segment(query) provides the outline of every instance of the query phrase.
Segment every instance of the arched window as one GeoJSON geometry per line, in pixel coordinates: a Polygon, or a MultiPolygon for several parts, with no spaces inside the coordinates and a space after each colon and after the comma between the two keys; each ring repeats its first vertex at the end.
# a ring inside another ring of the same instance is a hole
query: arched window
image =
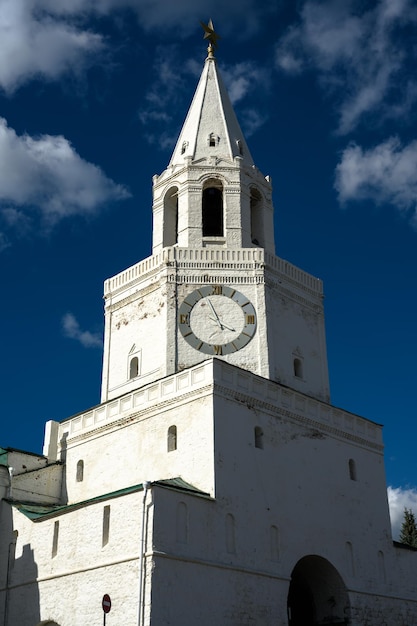
{"type": "Polygon", "coordinates": [[[347,565],[349,573],[353,577],[355,573],[354,560],[353,547],[351,542],[347,541],[346,544],[346,553],[347,565]]]}
{"type": "Polygon", "coordinates": [[[301,359],[299,358],[294,358],[293,364],[293,368],[294,376],[301,379],[303,378],[303,363],[301,359]]]}
{"type": "Polygon", "coordinates": [[[177,429],[176,425],[171,425],[168,430],[167,445],[167,447],[168,453],[177,449],[177,429]]]}
{"type": "Polygon", "coordinates": [[[256,426],[254,430],[254,440],[255,446],[256,448],[263,449],[264,445],[263,444],[263,431],[261,427],[257,426],[256,426]]]}
{"type": "Polygon", "coordinates": [[[77,463],[76,470],[76,482],[82,482],[84,477],[84,462],[83,460],[79,460],[77,463]]]}
{"type": "Polygon", "coordinates": [[[139,360],[137,356],[135,356],[130,360],[129,373],[129,378],[132,379],[138,376],[139,372],[139,360]]]}
{"type": "Polygon", "coordinates": [[[233,514],[227,514],[225,520],[226,542],[226,548],[227,552],[233,554],[236,552],[235,535],[235,520],[233,514]]]}
{"type": "Polygon", "coordinates": [[[223,220],[223,189],[221,183],[218,181],[211,180],[203,190],[202,203],[202,233],[204,237],[209,236],[218,236],[222,237],[224,233],[223,220]]]}
{"type": "Polygon", "coordinates": [[[382,551],[378,551],[378,574],[379,580],[381,583],[385,583],[386,581],[385,560],[384,555],[382,551]]]}
{"type": "Polygon", "coordinates": [[[214,147],[218,144],[219,140],[219,137],[214,133],[210,133],[210,134],[208,137],[208,143],[209,147],[214,147]]]}
{"type": "Polygon", "coordinates": [[[262,247],[264,245],[263,228],[263,221],[262,206],[263,208],[262,195],[256,188],[252,187],[250,191],[250,203],[251,225],[251,240],[254,245],[262,247]]]}
{"type": "Polygon", "coordinates": [[[163,233],[163,246],[165,247],[172,246],[178,243],[178,188],[177,186],[169,188],[164,197],[163,233]]]}
{"type": "Polygon", "coordinates": [[[270,528],[270,551],[271,561],[278,562],[280,557],[279,535],[279,531],[276,525],[272,525],[270,528]]]}
{"type": "Polygon", "coordinates": [[[53,558],[57,555],[58,549],[59,529],[59,521],[55,521],[54,524],[53,534],[52,553],[52,558],[53,558]]]}
{"type": "Polygon", "coordinates": [[[356,464],[354,460],[353,459],[349,459],[349,464],[348,462],[349,468],[349,476],[352,481],[356,481],[357,479],[356,464]]]}
{"type": "Polygon", "coordinates": [[[109,540],[110,520],[110,505],[105,505],[103,511],[103,518],[102,539],[102,547],[103,547],[107,544],[109,540]]]}

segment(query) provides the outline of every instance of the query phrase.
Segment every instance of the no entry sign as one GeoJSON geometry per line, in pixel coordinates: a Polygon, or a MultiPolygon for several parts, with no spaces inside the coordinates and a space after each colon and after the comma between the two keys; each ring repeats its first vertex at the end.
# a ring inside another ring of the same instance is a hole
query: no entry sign
{"type": "Polygon", "coordinates": [[[102,607],[105,614],[109,613],[111,609],[111,600],[109,595],[107,594],[106,593],[103,597],[102,602],[102,607]]]}

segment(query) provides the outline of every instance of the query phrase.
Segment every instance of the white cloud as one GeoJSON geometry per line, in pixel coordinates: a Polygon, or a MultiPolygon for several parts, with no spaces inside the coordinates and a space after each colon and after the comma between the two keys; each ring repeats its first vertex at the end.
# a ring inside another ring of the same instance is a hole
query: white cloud
{"type": "Polygon", "coordinates": [[[341,203],[368,199],[378,204],[391,204],[399,210],[410,215],[412,220],[416,221],[417,195],[417,141],[412,142],[405,146],[402,145],[398,138],[392,137],[372,149],[365,150],[353,143],[345,149],[336,170],[335,186],[341,203]]]}
{"type": "Polygon", "coordinates": [[[396,488],[392,487],[388,487],[387,494],[388,492],[388,498],[392,530],[394,540],[398,540],[403,520],[404,512],[404,508],[411,509],[417,517],[417,489],[413,488],[404,489],[400,487],[396,488]]]}
{"type": "Polygon", "coordinates": [[[276,67],[295,75],[304,69],[311,68],[318,70],[322,85],[326,91],[336,95],[339,119],[339,133],[345,134],[353,130],[366,114],[375,113],[382,117],[398,117],[409,111],[417,96],[415,73],[415,46],[407,45],[417,24],[417,11],[411,0],[379,0],[366,10],[355,0],[332,0],[322,3],[306,0],[300,14],[300,23],[290,28],[277,45],[276,56],[276,67]],[[408,63],[412,64],[412,71],[407,72],[408,63]],[[411,30],[407,36],[402,36],[407,29],[411,30]]]}
{"type": "Polygon", "coordinates": [[[265,92],[269,85],[269,75],[266,69],[258,66],[251,62],[241,62],[231,66],[226,66],[221,68],[221,72],[228,90],[229,96],[233,104],[235,104],[244,98],[248,94],[260,89],[265,92]]]}
{"type": "Polygon", "coordinates": [[[64,334],[67,337],[76,340],[85,348],[102,348],[102,337],[97,333],[92,333],[89,331],[83,331],[81,330],[78,322],[73,314],[69,312],[62,317],[62,326],[64,334]]]}
{"type": "MultiPolygon", "coordinates": [[[[40,0],[2,0],[0,7],[0,85],[6,92],[11,93],[24,82],[35,77],[40,77],[54,80],[63,73],[69,70],[80,72],[89,61],[91,55],[95,55],[104,49],[104,41],[102,36],[59,17],[59,7],[54,7],[54,13],[45,11],[47,3],[40,0]]],[[[80,11],[82,7],[76,4],[73,9],[80,11]]]]}
{"type": "Polygon", "coordinates": [[[11,246],[11,244],[8,238],[4,233],[0,232],[0,253],[2,252],[11,246]]]}
{"type": "Polygon", "coordinates": [[[245,136],[248,137],[252,136],[255,132],[267,122],[268,116],[262,114],[256,109],[248,109],[243,110],[241,117],[242,126],[245,136]]]}
{"type": "MultiPolygon", "coordinates": [[[[93,28],[92,18],[103,15],[135,16],[141,28],[149,32],[175,29],[177,36],[186,35],[195,30],[201,17],[207,13],[207,3],[202,0],[177,0],[171,3],[164,0],[2,0],[0,4],[0,87],[10,94],[21,85],[35,77],[54,81],[64,73],[70,71],[80,73],[89,65],[95,62],[106,49],[107,42],[103,34],[99,32],[100,23],[96,21],[93,28]]],[[[265,0],[261,4],[254,0],[211,0],[210,15],[222,14],[222,32],[232,29],[242,38],[258,30],[265,15],[277,11],[274,0],[265,0]]],[[[122,18],[118,24],[124,24],[122,18]]]]}
{"type": "Polygon", "coordinates": [[[177,46],[171,45],[162,45],[157,48],[154,61],[154,74],[155,78],[145,94],[143,103],[138,113],[138,117],[144,128],[144,137],[151,144],[157,145],[163,149],[172,148],[176,139],[176,130],[173,131],[173,116],[177,111],[182,109],[183,98],[186,91],[186,80],[191,72],[195,72],[196,68],[194,63],[187,60],[180,62],[177,46]],[[148,130],[149,121],[153,130],[152,134],[148,130]]]}
{"type": "Polygon", "coordinates": [[[3,219],[11,226],[18,218],[21,222],[23,217],[15,207],[24,207],[24,211],[32,210],[40,214],[44,228],[49,228],[63,218],[74,215],[91,215],[97,213],[101,205],[110,201],[127,198],[130,194],[124,187],[115,183],[105,175],[99,167],[82,159],[77,153],[66,138],[59,136],[44,135],[34,138],[27,135],[18,136],[13,129],[9,128],[5,119],[0,117],[0,203],[9,205],[3,211],[3,219]]]}

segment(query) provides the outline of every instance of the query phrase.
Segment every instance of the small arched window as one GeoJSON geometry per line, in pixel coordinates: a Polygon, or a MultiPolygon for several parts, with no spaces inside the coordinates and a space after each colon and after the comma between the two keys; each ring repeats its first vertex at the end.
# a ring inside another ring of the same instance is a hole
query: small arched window
{"type": "Polygon", "coordinates": [[[76,470],[76,482],[82,482],[84,477],[84,462],[83,460],[79,460],[77,463],[76,470]]]}
{"type": "Polygon", "coordinates": [[[348,462],[349,468],[349,476],[352,481],[356,481],[357,479],[356,464],[354,460],[353,459],[349,459],[349,464],[348,462]]]}
{"type": "Polygon", "coordinates": [[[254,439],[255,447],[261,449],[263,449],[264,445],[263,438],[263,431],[261,427],[257,426],[256,426],[254,430],[254,439]]]}
{"type": "Polygon", "coordinates": [[[250,190],[250,205],[251,227],[251,240],[254,245],[262,247],[264,239],[263,234],[263,202],[261,193],[253,186],[250,190]]]}
{"type": "Polygon", "coordinates": [[[351,542],[347,541],[346,544],[346,555],[348,570],[350,575],[353,576],[355,572],[354,561],[353,547],[351,542]]]}
{"type": "Polygon", "coordinates": [[[378,551],[378,572],[379,580],[382,584],[386,582],[386,578],[385,561],[384,554],[382,551],[378,551]]]}
{"type": "Polygon", "coordinates": [[[109,540],[110,520],[110,505],[105,505],[103,511],[103,516],[102,539],[102,546],[103,548],[107,544],[109,540]]]}
{"type": "Polygon", "coordinates": [[[202,231],[203,237],[209,236],[218,236],[222,237],[224,232],[223,228],[223,190],[221,184],[216,181],[210,181],[210,183],[216,183],[208,186],[203,190],[202,203],[202,231]]]}
{"type": "MultiPolygon", "coordinates": [[[[178,186],[169,188],[164,197],[163,233],[163,246],[165,247],[172,246],[178,243],[178,186]]],[[[184,153],[187,147],[187,146],[185,141],[183,145],[184,153]]]]}
{"type": "Polygon", "coordinates": [[[181,150],[181,154],[184,154],[188,146],[188,142],[186,141],[185,140],[182,144],[181,150]]]}
{"type": "Polygon", "coordinates": [[[277,526],[273,525],[270,528],[270,556],[272,561],[277,562],[280,560],[279,533],[277,526]]]}
{"type": "Polygon", "coordinates": [[[137,356],[135,356],[130,360],[129,373],[129,378],[132,379],[138,376],[139,372],[139,360],[137,356]]]}
{"type": "Polygon", "coordinates": [[[233,554],[236,552],[235,529],[235,520],[233,514],[227,513],[225,520],[226,542],[226,548],[227,552],[233,554]]]}
{"type": "Polygon", "coordinates": [[[168,453],[177,449],[177,429],[176,425],[171,425],[168,430],[167,445],[167,447],[168,453]]]}
{"type": "Polygon", "coordinates": [[[58,551],[59,528],[59,521],[55,521],[54,523],[53,532],[52,554],[52,558],[53,558],[57,555],[58,551]]]}
{"type": "Polygon", "coordinates": [[[293,368],[294,376],[301,379],[303,378],[303,363],[301,359],[299,358],[294,358],[293,364],[293,368]]]}
{"type": "Polygon", "coordinates": [[[210,133],[209,137],[208,138],[208,143],[209,147],[215,147],[218,143],[219,139],[214,133],[210,133]]]}

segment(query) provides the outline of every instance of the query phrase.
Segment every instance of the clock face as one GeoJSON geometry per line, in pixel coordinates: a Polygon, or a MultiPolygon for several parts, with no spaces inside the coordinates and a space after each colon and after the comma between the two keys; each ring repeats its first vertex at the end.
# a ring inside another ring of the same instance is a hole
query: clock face
{"type": "Polygon", "coordinates": [[[204,353],[214,355],[224,355],[232,353],[241,349],[251,340],[256,330],[256,312],[251,302],[243,294],[228,286],[216,285],[212,286],[203,286],[189,294],[180,305],[178,322],[180,331],[185,340],[194,348],[204,353]]]}

